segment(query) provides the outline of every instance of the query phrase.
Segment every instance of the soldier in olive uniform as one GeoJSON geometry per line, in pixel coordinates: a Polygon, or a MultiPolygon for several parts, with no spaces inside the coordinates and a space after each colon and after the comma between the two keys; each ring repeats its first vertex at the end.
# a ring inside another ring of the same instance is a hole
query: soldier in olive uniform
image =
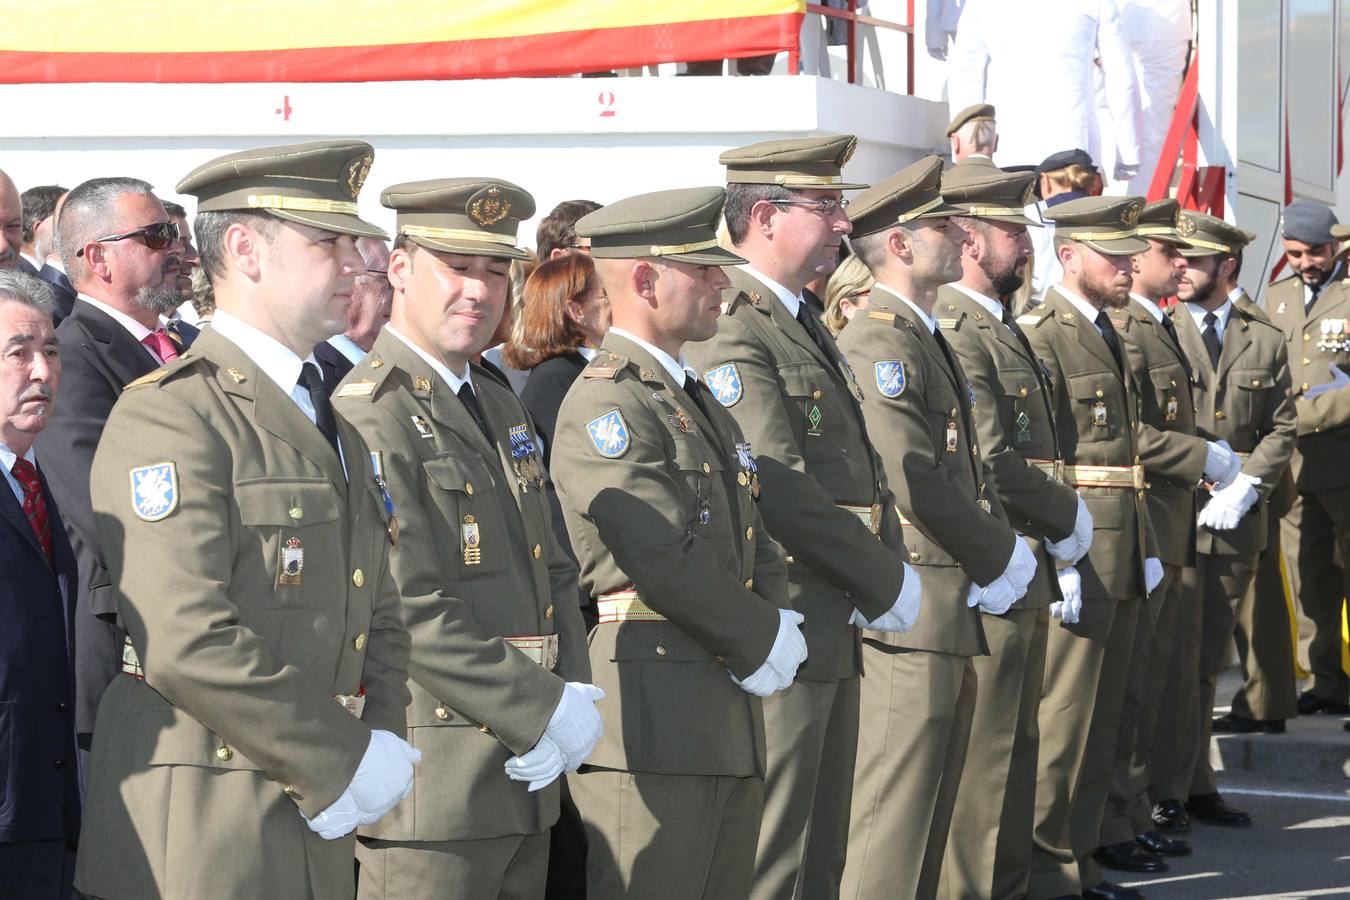
{"type": "Polygon", "coordinates": [[[613,323],[600,352],[573,385],[560,410],[550,462],[585,589],[596,599],[600,622],[590,637],[596,681],[610,696],[602,708],[606,733],[586,766],[569,784],[588,833],[588,897],[737,898],[749,896],[763,797],[766,746],[761,698],[789,687],[807,651],[799,614],[788,608],[784,563],[761,523],[757,502],[774,488],[761,482],[752,445],[679,355],[684,342],[709,338],[718,328],[724,267],[741,259],[717,246],[715,224],[725,199],[721,188],[693,188],[631,197],[579,219],[576,234],[591,238],[592,256],[612,307],[613,323]]]}
{"type": "Polygon", "coordinates": [[[390,322],[336,393],[338,408],[369,443],[379,473],[398,511],[399,536],[390,565],[413,641],[408,718],[410,741],[423,752],[411,796],[380,823],[362,830],[360,898],[432,898],[538,897],[543,894],[549,849],[548,829],[558,817],[558,773],[575,770],[601,734],[577,597],[575,568],[552,535],[539,442],[517,397],[469,361],[490,338],[508,303],[510,261],[528,255],[515,245],[517,227],[535,211],[532,196],[509,182],[468,178],[404,183],[385,189],[380,200],[398,213],[396,242],[388,267],[394,295],[390,322]]]}
{"type": "Polygon", "coordinates": [[[1345,594],[1350,593],[1350,469],[1343,463],[1350,450],[1350,392],[1343,391],[1350,368],[1350,288],[1344,281],[1344,262],[1330,263],[1328,251],[1350,234],[1326,207],[1309,201],[1297,201],[1286,209],[1282,222],[1286,251],[1299,276],[1278,283],[1267,293],[1266,310],[1274,324],[1283,332],[1299,421],[1297,443],[1291,466],[1299,497],[1281,525],[1286,564],[1302,614],[1312,622],[1312,633],[1299,649],[1307,655],[1313,682],[1298,701],[1298,713],[1350,714],[1350,678],[1342,663],[1342,626],[1345,594]]]}
{"type": "Polygon", "coordinates": [[[722,154],[728,181],[725,221],[735,251],[749,262],[729,273],[733,287],[724,294],[725,315],[714,338],[686,349],[719,402],[730,410],[754,447],[765,492],[759,509],[788,562],[790,602],[806,619],[804,627],[810,654],[793,689],[764,703],[769,756],[764,819],[760,832],[753,896],[770,900],[832,898],[837,892],[847,850],[850,800],[858,733],[860,653],[858,625],[901,632],[912,626],[920,589],[907,566],[900,528],[882,465],[868,437],[859,400],[862,393],[846,360],[810,310],[821,305],[804,285],[832,271],[849,224],[840,192],[865,186],[844,183],[841,173],[857,142],[850,134],[757,143],[722,154]]]}
{"type": "Polygon", "coordinates": [[[1241,462],[1226,444],[1197,436],[1195,410],[1191,396],[1192,368],[1181,347],[1172,324],[1159,305],[1163,299],[1175,295],[1184,266],[1179,250],[1185,243],[1178,233],[1179,204],[1168,198],[1145,206],[1138,219],[1138,235],[1147,240],[1150,249],[1134,257],[1130,302],[1110,315],[1124,348],[1126,362],[1139,389],[1138,451],[1145,471],[1147,504],[1164,574],[1138,621],[1106,812],[1103,820],[1098,863],[1123,871],[1156,872],[1168,869],[1161,856],[1182,856],[1192,852],[1188,843],[1161,835],[1153,827],[1148,791],[1148,763],[1167,684],[1167,664],[1179,650],[1182,609],[1199,601],[1184,589],[1182,569],[1195,563],[1195,489],[1202,480],[1223,488],[1237,477],[1241,462]]]}
{"type": "Polygon", "coordinates": [[[941,160],[929,156],[861,194],[854,203],[851,246],[876,279],[867,310],[840,333],[840,349],[869,374],[863,404],[870,432],[892,475],[910,557],[923,578],[923,609],[916,626],[903,636],[864,632],[862,710],[847,863],[840,892],[844,897],[933,896],[937,889],[976,703],[976,677],[971,658],[988,654],[980,613],[1002,615],[1025,593],[1038,565],[1031,549],[1008,524],[996,497],[988,487],[974,431],[976,398],[932,316],[938,286],[961,275],[961,249],[967,233],[950,218],[964,210],[944,203],[939,191],[941,160]]]}
{"type": "Polygon", "coordinates": [[[1041,697],[1051,604],[1060,602],[1053,557],[1072,565],[1087,551],[1092,535],[1092,519],[1082,498],[1058,478],[1062,462],[1046,376],[1025,337],[1000,299],[1018,289],[1019,270],[1032,249],[1026,227],[1036,224],[1023,215],[1034,181],[1033,173],[1007,173],[966,164],[942,173],[942,197],[967,213],[959,222],[970,234],[962,249],[962,280],[939,287],[936,310],[940,327],[976,395],[974,426],[982,456],[989,469],[987,484],[998,498],[1013,526],[1031,541],[1039,566],[1025,596],[1003,615],[983,614],[981,619],[991,655],[973,659],[978,688],[968,752],[954,809],[940,895],[995,898],[1024,896],[1030,871],[1039,733],[1037,718],[1041,697]]]}
{"type": "MultiPolygon", "coordinates": [[[[1282,333],[1269,322],[1232,302],[1238,254],[1251,235],[1221,219],[1186,210],[1181,232],[1191,246],[1183,251],[1188,269],[1178,294],[1183,302],[1171,317],[1196,374],[1196,407],[1201,428],[1229,442],[1241,458],[1241,473],[1232,485],[1201,492],[1196,579],[1201,592],[1202,623],[1200,631],[1198,721],[1200,732],[1187,805],[1193,818],[1219,825],[1249,825],[1250,817],[1227,806],[1219,795],[1208,751],[1216,679],[1226,660],[1240,609],[1245,634],[1264,633],[1265,640],[1279,642],[1284,648],[1290,699],[1293,691],[1287,611],[1283,603],[1260,608],[1246,608],[1258,556],[1271,538],[1265,506],[1288,466],[1296,438],[1297,415],[1290,394],[1290,374],[1282,333]]],[[[1246,641],[1238,640],[1240,650],[1246,651],[1246,641]]]]}
{"type": "Polygon", "coordinates": [[[1038,357],[1049,367],[1059,445],[1065,457],[1064,479],[1083,496],[1094,520],[1094,538],[1088,554],[1073,567],[1062,568],[1057,576],[1064,597],[1059,624],[1051,628],[1040,717],[1041,737],[1033,866],[1028,895],[1035,900],[1078,894],[1091,898],[1130,898],[1139,893],[1105,882],[1090,855],[1097,847],[1123,706],[1136,625],[1145,599],[1163,575],[1145,505],[1144,480],[1136,436],[1138,391],[1108,311],[1129,303],[1130,257],[1149,248],[1135,232],[1142,199],[1103,197],[1071,200],[1049,210],[1056,227],[1055,248],[1064,271],[1063,281],[1048,292],[1044,305],[1018,319],[1038,357]]]}
{"type": "Polygon", "coordinates": [[[128,387],[110,417],[93,465],[93,508],[133,650],[101,702],[77,872],[80,890],[110,900],[151,897],[276,898],[352,897],[354,828],[376,821],[410,791],[416,752],[402,740],[409,644],[388,562],[394,523],[364,441],[353,427],[335,416],[311,348],[342,329],[353,279],[365,271],[354,237],[384,235],[357,217],[357,195],[374,156],[369,144],[334,141],[245,151],[217,159],[191,172],[176,189],[199,198],[195,230],[218,305],[213,325],[178,359],[128,387]]]}

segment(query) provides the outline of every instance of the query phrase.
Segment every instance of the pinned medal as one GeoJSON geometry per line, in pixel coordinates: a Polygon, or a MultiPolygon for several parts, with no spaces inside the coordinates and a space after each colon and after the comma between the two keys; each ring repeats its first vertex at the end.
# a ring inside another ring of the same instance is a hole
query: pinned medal
{"type": "Polygon", "coordinates": [[[1015,438],[1016,442],[1021,443],[1029,442],[1031,439],[1030,427],[1031,421],[1028,415],[1024,412],[1019,412],[1015,420],[1016,430],[1015,438]]]}
{"type": "Polygon", "coordinates": [[[424,439],[431,439],[433,435],[432,429],[424,417],[420,415],[412,415],[410,418],[420,437],[424,439]]]}
{"type": "Polygon", "coordinates": [[[668,422],[682,432],[687,434],[695,430],[692,421],[682,408],[677,405],[673,414],[667,416],[668,422]]]}
{"type": "Polygon", "coordinates": [[[955,421],[949,421],[946,431],[945,448],[947,453],[955,453],[958,448],[958,439],[959,435],[957,425],[955,421]]]}
{"type": "Polygon", "coordinates": [[[1165,417],[1165,421],[1174,421],[1177,419],[1179,406],[1177,396],[1168,394],[1165,417]]]}
{"type": "Polygon", "coordinates": [[[474,516],[466,515],[463,520],[462,529],[463,563],[467,566],[476,566],[481,564],[481,540],[479,528],[474,516]]]}
{"type": "Polygon", "coordinates": [[[818,405],[812,404],[807,413],[807,420],[809,427],[808,434],[816,436],[821,434],[820,428],[823,416],[818,405]]]}
{"type": "Polygon", "coordinates": [[[1099,400],[1093,403],[1092,409],[1093,427],[1104,427],[1108,426],[1106,405],[1103,401],[1099,400]]]}
{"type": "Polygon", "coordinates": [[[278,581],[279,585],[296,586],[302,585],[302,574],[304,563],[304,551],[302,542],[296,537],[291,537],[284,542],[281,549],[281,560],[278,581]]]}
{"type": "Polygon", "coordinates": [[[537,490],[542,490],[543,480],[543,472],[537,458],[537,447],[526,424],[519,424],[508,429],[514,468],[517,480],[522,492],[527,492],[532,485],[537,490]]]}
{"type": "Polygon", "coordinates": [[[432,391],[432,385],[430,379],[423,375],[419,375],[414,377],[414,390],[418,392],[429,393],[432,391]]]}
{"type": "Polygon", "coordinates": [[[845,375],[850,384],[851,389],[856,399],[860,402],[864,401],[864,396],[858,383],[855,375],[847,359],[841,352],[839,361],[841,369],[845,375]]]}
{"type": "Polygon", "coordinates": [[[752,453],[750,442],[736,442],[735,447],[742,472],[738,478],[738,483],[747,487],[752,499],[758,499],[760,492],[760,484],[757,472],[757,466],[752,453]]]}

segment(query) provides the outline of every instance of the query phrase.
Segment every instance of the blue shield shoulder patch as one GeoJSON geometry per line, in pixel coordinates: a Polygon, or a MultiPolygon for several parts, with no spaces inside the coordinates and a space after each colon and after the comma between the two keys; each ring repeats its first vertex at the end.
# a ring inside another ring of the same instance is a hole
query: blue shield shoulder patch
{"type": "Polygon", "coordinates": [[[737,369],[734,363],[726,363],[705,373],[704,380],[719,403],[725,407],[730,407],[736,404],[743,396],[743,385],[737,369]]]}
{"type": "Polygon", "coordinates": [[[876,383],[881,394],[888,398],[896,398],[904,392],[907,381],[906,374],[903,362],[896,360],[882,360],[876,362],[874,366],[876,383]]]}
{"type": "Polygon", "coordinates": [[[175,465],[170,462],[132,468],[130,474],[131,500],[133,510],[138,517],[147,522],[155,522],[166,518],[176,509],[178,501],[178,484],[175,465]]]}
{"type": "Polygon", "coordinates": [[[586,427],[593,444],[600,454],[608,458],[617,458],[622,456],[629,447],[630,437],[626,423],[618,409],[615,409],[589,422],[586,427]]]}

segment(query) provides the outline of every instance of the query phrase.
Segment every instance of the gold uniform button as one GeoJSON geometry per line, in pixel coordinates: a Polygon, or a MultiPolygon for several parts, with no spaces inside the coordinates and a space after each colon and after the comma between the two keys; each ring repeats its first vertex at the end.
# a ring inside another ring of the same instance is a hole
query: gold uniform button
{"type": "Polygon", "coordinates": [[[1021,387],[1019,390],[1019,394],[1024,397],[1028,395],[1028,389],[1025,387],[1021,387]]]}
{"type": "Polygon", "coordinates": [[[302,508],[298,507],[294,507],[289,510],[289,516],[294,519],[298,520],[302,518],[303,514],[302,508]]]}
{"type": "Polygon", "coordinates": [[[1099,390],[1096,390],[1095,395],[1098,399],[1104,397],[1104,393],[1101,389],[1097,389],[1099,390]]]}
{"type": "Polygon", "coordinates": [[[793,565],[795,561],[795,557],[791,555],[784,555],[784,565],[793,565]]]}
{"type": "Polygon", "coordinates": [[[542,553],[542,549],[540,544],[535,544],[532,550],[532,554],[535,559],[541,558],[542,553]]]}
{"type": "Polygon", "coordinates": [[[713,660],[718,664],[724,663],[724,657],[720,655],[714,655],[713,660]]]}
{"type": "Polygon", "coordinates": [[[352,580],[353,585],[360,589],[364,584],[364,573],[359,567],[353,571],[352,580]]]}
{"type": "Polygon", "coordinates": [[[1309,365],[1311,361],[1310,360],[1309,358],[1305,357],[1303,358],[1302,359],[1302,364],[1305,365],[1309,365]]]}
{"type": "Polygon", "coordinates": [[[1140,457],[1141,456],[1135,455],[1133,459],[1133,463],[1136,465],[1140,464],[1140,457]]]}
{"type": "Polygon", "coordinates": [[[752,526],[747,526],[745,533],[746,540],[748,541],[753,540],[754,534],[754,530],[752,526]]]}
{"type": "Polygon", "coordinates": [[[480,732],[486,735],[491,735],[492,731],[490,727],[485,724],[483,724],[478,727],[480,732]]]}
{"type": "Polygon", "coordinates": [[[1251,381],[1251,383],[1253,387],[1259,387],[1260,385],[1260,381],[1255,379],[1251,381]]]}
{"type": "Polygon", "coordinates": [[[659,656],[665,656],[668,652],[666,647],[662,644],[658,644],[655,649],[656,654],[659,656]]]}
{"type": "Polygon", "coordinates": [[[433,711],[436,718],[443,721],[449,719],[449,712],[447,708],[443,706],[437,706],[433,711]]]}
{"type": "Polygon", "coordinates": [[[1309,388],[1310,384],[1306,382],[1304,382],[1301,386],[1301,390],[1306,392],[1309,388]]]}
{"type": "Polygon", "coordinates": [[[288,797],[294,800],[302,799],[301,796],[295,787],[289,785],[283,788],[283,793],[288,797]]]}
{"type": "Polygon", "coordinates": [[[823,393],[819,390],[814,390],[812,394],[812,400],[819,400],[823,393]]]}
{"type": "Polygon", "coordinates": [[[471,482],[466,482],[464,486],[465,493],[470,496],[474,495],[474,490],[473,486],[471,482]]]}
{"type": "Polygon", "coordinates": [[[1216,411],[1215,416],[1216,420],[1222,420],[1226,418],[1226,413],[1222,410],[1218,410],[1220,411],[1216,411]]]}
{"type": "Polygon", "coordinates": [[[921,557],[919,553],[911,550],[909,554],[911,561],[919,561],[921,557]]]}
{"type": "Polygon", "coordinates": [[[228,761],[232,759],[233,753],[230,747],[226,745],[222,745],[216,749],[216,754],[219,759],[223,761],[228,761]]]}
{"type": "Polygon", "coordinates": [[[353,647],[357,652],[363,651],[367,643],[367,637],[365,633],[358,633],[353,642],[353,647]]]}
{"type": "Polygon", "coordinates": [[[371,360],[370,365],[371,368],[379,368],[384,365],[383,360],[378,358],[371,360]]]}
{"type": "Polygon", "coordinates": [[[745,579],[744,585],[746,589],[752,589],[754,583],[753,578],[745,579]]]}
{"type": "Polygon", "coordinates": [[[744,471],[738,473],[737,481],[740,486],[745,486],[748,481],[747,477],[744,471]]]}
{"type": "Polygon", "coordinates": [[[702,465],[702,470],[705,474],[709,474],[711,470],[710,464],[705,461],[702,465]]]}
{"type": "Polygon", "coordinates": [[[552,604],[549,604],[546,608],[544,612],[544,619],[553,619],[554,609],[552,604]]]}
{"type": "Polygon", "coordinates": [[[957,409],[956,407],[952,407],[949,413],[949,415],[955,417],[957,414],[957,409]]]}
{"type": "Polygon", "coordinates": [[[1311,341],[1311,335],[1305,333],[1303,336],[1303,341],[1307,342],[1311,341]]]}

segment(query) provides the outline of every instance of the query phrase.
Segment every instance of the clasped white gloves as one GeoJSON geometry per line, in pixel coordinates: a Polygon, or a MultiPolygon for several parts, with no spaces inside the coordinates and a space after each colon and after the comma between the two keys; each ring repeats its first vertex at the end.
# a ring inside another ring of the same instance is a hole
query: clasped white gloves
{"type": "Polygon", "coordinates": [[[906,563],[902,562],[903,570],[902,589],[893,607],[873,622],[867,621],[861,612],[855,608],[850,618],[850,624],[862,628],[891,633],[903,633],[909,631],[914,625],[920,610],[921,582],[919,574],[906,563]]]}
{"type": "Polygon", "coordinates": [[[1046,541],[1045,545],[1048,553],[1056,559],[1064,562],[1075,563],[1087,554],[1091,546],[1093,535],[1093,520],[1082,496],[1079,496],[1076,516],[1073,532],[1061,541],[1046,541]]]}
{"type": "Polygon", "coordinates": [[[1050,613],[1053,618],[1059,619],[1065,624],[1073,624],[1079,621],[1083,603],[1081,577],[1076,568],[1070,567],[1057,571],[1058,583],[1063,600],[1051,603],[1050,613]]]}
{"type": "Polygon", "coordinates": [[[528,783],[527,791],[533,792],[544,788],[564,772],[575,772],[593,750],[603,733],[603,723],[594,703],[605,696],[603,690],[591,684],[568,682],[544,732],[537,744],[523,755],[510,758],[505,765],[506,775],[513,780],[528,783]]]}
{"type": "Polygon", "coordinates": [[[1332,377],[1332,381],[1315,386],[1304,392],[1303,397],[1310,399],[1332,390],[1336,390],[1350,384],[1350,377],[1338,366],[1334,364],[1329,364],[1332,377]]]}
{"type": "Polygon", "coordinates": [[[732,680],[746,692],[756,696],[767,697],[790,686],[800,665],[807,659],[807,645],[799,627],[805,618],[796,611],[779,609],[780,620],[776,638],[764,664],[742,681],[731,675],[732,680]]]}
{"type": "Polygon", "coordinates": [[[1224,489],[1213,492],[1210,501],[1199,513],[1198,524],[1216,531],[1233,530],[1258,499],[1257,486],[1260,482],[1258,478],[1245,474],[1240,474],[1236,481],[1224,489]]]}
{"type": "Polygon", "coordinates": [[[413,764],[421,760],[421,753],[405,741],[385,730],[372,730],[369,743],[350,785],[332,805],[312,819],[304,817],[310,829],[326,840],[333,840],[344,836],[359,826],[374,823],[410,794],[413,784],[413,764]]]}
{"type": "Polygon", "coordinates": [[[1028,544],[1018,535],[1005,572],[983,588],[972,583],[968,595],[968,607],[979,606],[982,611],[995,615],[1002,615],[1019,599],[1025,595],[1029,584],[1036,571],[1037,561],[1028,544]]]}
{"type": "Polygon", "coordinates": [[[1127,164],[1118,160],[1114,167],[1114,181],[1119,182],[1127,182],[1134,178],[1139,174],[1140,166],[1127,164]]]}
{"type": "Polygon", "coordinates": [[[1147,557],[1144,562],[1144,569],[1146,588],[1146,595],[1151,595],[1157,586],[1161,583],[1164,573],[1163,566],[1159,558],[1151,557],[1147,557]]]}
{"type": "Polygon", "coordinates": [[[1241,471],[1242,461],[1224,440],[1216,442],[1209,442],[1207,446],[1207,456],[1203,474],[1204,480],[1214,485],[1219,489],[1225,488],[1233,482],[1241,471]]]}

